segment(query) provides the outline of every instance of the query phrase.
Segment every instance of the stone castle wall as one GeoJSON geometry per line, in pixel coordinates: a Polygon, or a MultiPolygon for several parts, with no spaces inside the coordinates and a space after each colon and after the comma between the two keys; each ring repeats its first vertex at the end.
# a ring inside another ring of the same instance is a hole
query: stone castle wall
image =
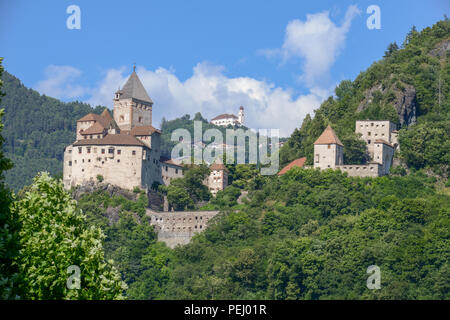
{"type": "Polygon", "coordinates": [[[187,212],[189,211],[175,212],[158,212],[148,209],[147,214],[151,219],[151,225],[155,225],[155,230],[158,235],[158,240],[165,242],[167,246],[173,248],[178,245],[183,245],[189,243],[193,235],[206,229],[208,225],[209,220],[218,214],[218,211],[195,211],[187,212]]]}
{"type": "Polygon", "coordinates": [[[370,164],[358,165],[340,165],[336,166],[336,169],[340,169],[343,172],[347,172],[349,177],[350,176],[371,177],[377,177],[381,175],[382,169],[382,165],[378,163],[368,163],[370,164]]]}
{"type": "Polygon", "coordinates": [[[110,183],[125,189],[131,190],[135,187],[145,187],[142,182],[142,174],[144,173],[144,181],[151,181],[146,179],[151,179],[151,160],[145,160],[149,155],[148,149],[137,146],[119,146],[100,145],[96,146],[70,146],[66,148],[64,155],[64,163],[63,180],[66,188],[77,185],[83,184],[89,181],[97,181],[97,176],[101,175],[106,183],[110,183]]]}

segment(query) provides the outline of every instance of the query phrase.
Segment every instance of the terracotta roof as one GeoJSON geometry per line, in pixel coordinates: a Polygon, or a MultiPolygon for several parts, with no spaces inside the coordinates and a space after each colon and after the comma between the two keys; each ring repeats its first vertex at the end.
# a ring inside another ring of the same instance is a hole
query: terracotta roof
{"type": "Polygon", "coordinates": [[[94,134],[98,134],[103,133],[105,129],[99,122],[95,122],[94,124],[85,130],[80,133],[83,135],[94,134]]]}
{"type": "Polygon", "coordinates": [[[315,145],[320,144],[337,144],[341,146],[343,146],[342,142],[339,139],[329,124],[327,127],[317,140],[314,143],[315,145]]]}
{"type": "Polygon", "coordinates": [[[307,158],[306,157],[302,157],[302,158],[297,159],[293,161],[284,167],[278,174],[280,176],[284,174],[290,170],[291,168],[296,167],[303,167],[305,163],[307,158]]]}
{"type": "Polygon", "coordinates": [[[92,113],[90,113],[77,120],[77,122],[80,121],[98,121],[99,115],[92,113]]]}
{"type": "Polygon", "coordinates": [[[135,146],[145,146],[145,144],[133,136],[125,134],[107,134],[104,138],[100,139],[84,139],[76,141],[73,145],[75,146],[90,145],[112,145],[135,146]]]}
{"type": "Polygon", "coordinates": [[[213,163],[210,167],[209,166],[210,170],[222,171],[220,170],[228,171],[228,170],[224,164],[222,163],[213,163]]]}
{"type": "Polygon", "coordinates": [[[211,121],[216,120],[225,119],[229,118],[238,119],[238,117],[233,114],[222,114],[215,117],[216,118],[211,119],[211,121]]]}
{"type": "Polygon", "coordinates": [[[106,107],[102,113],[101,113],[99,121],[104,123],[102,123],[105,127],[108,126],[113,119],[109,112],[107,108],[106,107]]]}
{"type": "Polygon", "coordinates": [[[108,128],[110,124],[113,120],[114,121],[109,112],[107,108],[105,108],[101,115],[90,113],[81,118],[82,119],[77,120],[77,122],[82,121],[94,121],[101,124],[104,128],[108,128]]]}
{"type": "Polygon", "coordinates": [[[146,125],[148,126],[141,126],[133,127],[130,132],[131,135],[138,136],[142,136],[151,135],[155,132],[161,133],[159,132],[161,131],[157,129],[150,125],[146,125]]]}
{"type": "Polygon", "coordinates": [[[375,143],[381,143],[387,145],[391,147],[393,147],[392,144],[391,145],[388,141],[381,139],[377,139],[376,138],[375,143]]]}
{"type": "Polygon", "coordinates": [[[166,164],[168,164],[173,166],[177,166],[178,167],[183,168],[183,165],[178,164],[176,163],[171,159],[167,160],[162,162],[166,164]]]}

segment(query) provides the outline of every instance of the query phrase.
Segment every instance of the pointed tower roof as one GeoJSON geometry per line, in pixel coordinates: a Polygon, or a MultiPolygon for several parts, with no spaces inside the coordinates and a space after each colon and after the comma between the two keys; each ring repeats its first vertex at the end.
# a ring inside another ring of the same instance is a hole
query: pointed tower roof
{"type": "Polygon", "coordinates": [[[132,74],[130,76],[124,86],[119,92],[121,92],[121,99],[124,98],[133,98],[146,102],[153,104],[153,102],[151,98],[150,98],[135,71],[133,70],[132,74]]]}
{"type": "Polygon", "coordinates": [[[339,139],[330,125],[327,126],[327,127],[317,140],[313,143],[316,145],[319,144],[339,144],[337,145],[343,146],[342,142],[339,139]]]}

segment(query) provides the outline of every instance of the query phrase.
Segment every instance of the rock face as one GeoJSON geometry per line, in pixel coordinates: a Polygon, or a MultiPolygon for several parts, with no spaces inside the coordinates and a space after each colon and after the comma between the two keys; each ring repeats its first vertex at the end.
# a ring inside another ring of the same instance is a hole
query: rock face
{"type": "Polygon", "coordinates": [[[375,93],[380,92],[384,98],[389,92],[394,92],[395,98],[390,103],[393,105],[397,112],[399,120],[401,126],[408,125],[412,124],[416,122],[417,103],[416,96],[416,91],[414,87],[405,83],[401,83],[401,88],[398,88],[394,83],[390,88],[385,88],[380,84],[375,85],[369,89],[365,91],[365,97],[357,107],[357,111],[360,112],[364,110],[373,102],[375,93]]]}
{"type": "MultiPolygon", "coordinates": [[[[122,196],[129,200],[135,201],[139,198],[139,193],[134,192],[126,190],[111,184],[105,183],[99,183],[91,181],[78,186],[77,186],[72,193],[72,197],[76,200],[79,200],[84,193],[91,193],[95,191],[105,191],[111,196],[122,196]]],[[[163,203],[163,196],[153,190],[148,190],[147,194],[148,200],[148,206],[155,210],[161,210],[163,203]]]]}
{"type": "Polygon", "coordinates": [[[429,53],[431,56],[441,58],[445,58],[450,50],[450,39],[448,39],[438,44],[435,49],[431,50],[429,53]]]}
{"type": "Polygon", "coordinates": [[[399,117],[400,124],[401,126],[405,125],[409,125],[415,123],[417,119],[416,118],[417,103],[416,96],[416,91],[414,87],[410,85],[405,85],[405,89],[402,91],[395,91],[396,99],[394,105],[395,108],[399,117]]]}

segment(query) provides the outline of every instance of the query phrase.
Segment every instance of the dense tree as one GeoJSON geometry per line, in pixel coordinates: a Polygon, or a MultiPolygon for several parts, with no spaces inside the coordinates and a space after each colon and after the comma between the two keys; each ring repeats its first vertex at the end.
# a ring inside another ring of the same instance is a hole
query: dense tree
{"type": "MultiPolygon", "coordinates": [[[[444,142],[447,135],[440,130],[448,126],[450,112],[450,56],[438,53],[444,48],[450,32],[450,21],[444,20],[419,32],[414,26],[409,32],[401,49],[394,43],[390,44],[383,59],[374,63],[365,71],[360,73],[354,81],[344,80],[335,89],[335,97],[331,97],[324,101],[318,109],[314,111],[314,117],[307,115],[300,128],[296,129],[280,151],[280,163],[282,167],[296,158],[307,156],[307,164],[312,164],[313,144],[328,124],[332,125],[341,141],[349,139],[354,133],[356,120],[389,120],[399,125],[404,111],[394,108],[395,101],[407,90],[415,90],[416,97],[411,106],[416,108],[418,125],[409,128],[405,125],[399,129],[405,148],[401,148],[400,155],[411,169],[430,168],[439,174],[449,175],[444,167],[448,164],[448,147],[444,142]],[[419,132],[423,133],[429,130],[430,141],[422,141],[419,132]],[[440,142],[444,146],[437,151],[436,147],[440,142]],[[441,139],[437,137],[437,131],[442,133],[441,139]],[[366,100],[366,105],[360,104],[366,100]]],[[[364,161],[363,151],[358,140],[353,138],[347,141],[344,163],[359,163],[364,161]]]]}
{"type": "Polygon", "coordinates": [[[120,275],[110,262],[105,262],[102,242],[105,236],[99,227],[86,227],[85,222],[86,217],[76,208],[76,203],[64,189],[62,183],[52,178],[46,173],[42,173],[35,178],[32,186],[23,196],[13,204],[12,210],[17,216],[21,227],[19,235],[21,248],[20,255],[15,258],[14,264],[18,266],[21,280],[20,284],[24,299],[121,299],[126,286],[122,281],[120,275]],[[67,284],[77,285],[77,281],[72,282],[70,276],[77,270],[69,268],[79,268],[79,290],[67,284]]]}
{"type": "MultiPolygon", "coordinates": [[[[12,168],[12,164],[10,160],[4,156],[3,147],[4,139],[1,135],[3,127],[2,118],[4,113],[4,109],[0,109],[0,299],[9,299],[14,298],[19,294],[17,286],[18,268],[12,264],[13,259],[18,255],[19,246],[18,243],[18,230],[17,217],[9,209],[12,200],[11,191],[5,186],[4,179],[4,172],[12,168]]],[[[0,58],[0,99],[4,95],[1,90],[3,82],[2,83],[1,77],[3,70],[2,62],[3,58],[0,58]]]]}

